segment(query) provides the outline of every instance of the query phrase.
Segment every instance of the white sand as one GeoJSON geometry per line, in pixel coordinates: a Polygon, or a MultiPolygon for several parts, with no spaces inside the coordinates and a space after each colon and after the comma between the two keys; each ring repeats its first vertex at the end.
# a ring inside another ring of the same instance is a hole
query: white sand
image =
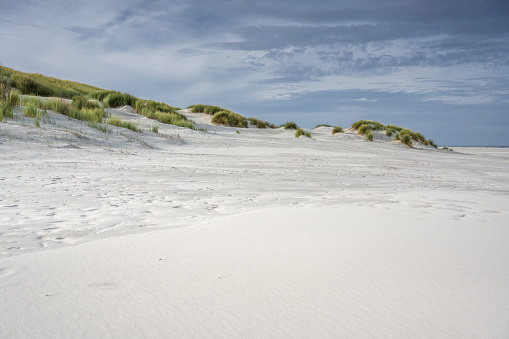
{"type": "Polygon", "coordinates": [[[57,114],[37,129],[27,117],[0,124],[0,338],[137,337],[413,337],[456,338],[479,337],[502,338],[509,337],[509,227],[509,149],[456,149],[460,152],[412,149],[400,144],[366,141],[352,133],[331,135],[327,128],[312,130],[313,138],[294,138],[293,131],[226,128],[208,125],[207,116],[195,116],[208,133],[167,126],[140,116],[126,108],[112,113],[139,123],[146,130],[158,123],[160,134],[112,128],[114,132],[108,135],[57,114]]]}

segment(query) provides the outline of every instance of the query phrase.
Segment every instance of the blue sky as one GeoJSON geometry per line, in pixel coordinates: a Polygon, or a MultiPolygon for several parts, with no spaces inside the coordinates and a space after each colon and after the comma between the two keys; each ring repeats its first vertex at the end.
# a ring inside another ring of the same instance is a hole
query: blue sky
{"type": "Polygon", "coordinates": [[[246,116],[253,116],[275,123],[294,121],[305,127],[313,127],[320,122],[347,127],[358,119],[371,119],[403,126],[422,133],[441,145],[509,145],[509,2],[490,0],[438,0],[258,1],[237,0],[227,1],[205,0],[171,1],[146,0],[56,1],[0,1],[0,64],[19,70],[39,73],[130,93],[139,97],[158,100],[182,107],[197,103],[214,104],[229,108],[246,116]]]}

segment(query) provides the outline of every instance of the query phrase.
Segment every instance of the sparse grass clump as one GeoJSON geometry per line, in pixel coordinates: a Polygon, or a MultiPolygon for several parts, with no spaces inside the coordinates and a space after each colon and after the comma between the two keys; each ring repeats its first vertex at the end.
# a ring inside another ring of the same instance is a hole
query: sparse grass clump
{"type": "Polygon", "coordinates": [[[89,122],[88,125],[90,127],[98,130],[104,133],[112,133],[112,129],[102,124],[100,124],[96,122],[89,122]]]}
{"type": "Polygon", "coordinates": [[[298,128],[295,133],[295,137],[297,138],[303,135],[304,135],[309,138],[311,138],[311,133],[307,132],[305,132],[302,128],[298,128]]]}
{"type": "Polygon", "coordinates": [[[400,132],[403,128],[401,127],[390,124],[386,126],[386,129],[390,129],[391,130],[400,132]]]}
{"type": "MultiPolygon", "coordinates": [[[[386,128],[384,127],[386,126],[381,123],[376,121],[366,120],[360,120],[353,123],[352,123],[351,127],[354,129],[359,129],[359,127],[363,125],[367,125],[372,130],[378,130],[386,128]]],[[[359,134],[363,134],[365,133],[361,133],[359,134]]]]}
{"type": "Polygon", "coordinates": [[[190,121],[184,115],[174,112],[169,112],[171,113],[156,111],[152,111],[148,109],[143,109],[140,113],[151,119],[157,120],[163,123],[182,127],[186,127],[194,130],[194,124],[190,121]]]}
{"type": "Polygon", "coordinates": [[[86,108],[100,108],[100,106],[98,102],[94,101],[89,101],[84,95],[80,95],[78,96],[74,96],[72,99],[72,103],[75,107],[79,109],[86,108]]]}
{"type": "Polygon", "coordinates": [[[140,114],[142,110],[165,112],[166,113],[177,113],[178,107],[171,106],[165,103],[153,101],[151,100],[146,100],[138,99],[135,104],[135,108],[140,114]]]}
{"type": "Polygon", "coordinates": [[[372,129],[371,125],[367,124],[363,124],[358,127],[358,134],[363,135],[367,133],[367,132],[372,130],[372,129]]]}
{"type": "Polygon", "coordinates": [[[39,128],[40,126],[40,124],[39,119],[35,118],[34,119],[34,123],[35,127],[39,128]]]}
{"type": "Polygon", "coordinates": [[[231,111],[227,109],[214,105],[207,105],[200,104],[196,105],[192,105],[187,108],[191,108],[191,112],[196,113],[204,113],[206,114],[213,115],[219,112],[224,111],[231,111]]]}
{"type": "Polygon", "coordinates": [[[43,99],[31,97],[27,97],[22,99],[22,104],[26,106],[34,106],[41,109],[46,110],[50,110],[67,116],[71,118],[84,121],[97,122],[102,122],[105,115],[105,112],[103,108],[85,108],[79,109],[72,104],[64,100],[60,99],[43,99]]]}
{"type": "Polygon", "coordinates": [[[342,127],[338,126],[334,126],[332,132],[332,134],[340,133],[344,133],[344,131],[342,127]]]}
{"type": "Polygon", "coordinates": [[[381,130],[385,129],[386,135],[390,137],[396,132],[394,140],[399,140],[404,143],[411,147],[412,147],[414,141],[420,142],[425,145],[430,145],[436,148],[437,146],[431,140],[427,140],[421,133],[414,132],[408,129],[401,127],[393,125],[385,125],[379,122],[368,120],[360,120],[353,123],[351,128],[357,129],[359,135],[364,135],[374,130],[381,130]]]}
{"type": "Polygon", "coordinates": [[[401,134],[401,142],[405,143],[407,146],[412,147],[413,145],[412,136],[411,138],[410,134],[401,134]]]}
{"type": "Polygon", "coordinates": [[[8,104],[12,107],[19,105],[20,101],[19,93],[16,90],[12,89],[11,89],[6,100],[8,104]]]}
{"type": "Polygon", "coordinates": [[[368,131],[366,134],[366,140],[371,141],[373,141],[374,137],[372,131],[368,131]]]}
{"type": "Polygon", "coordinates": [[[319,127],[332,127],[331,125],[325,124],[318,124],[313,128],[315,129],[319,127]]]}
{"type": "Polygon", "coordinates": [[[75,115],[70,117],[80,120],[92,122],[101,123],[102,122],[104,117],[105,117],[105,113],[104,109],[100,108],[91,108],[89,109],[83,109],[77,112],[75,112],[75,115]]]}
{"type": "Polygon", "coordinates": [[[12,119],[14,116],[14,111],[13,107],[8,104],[8,102],[4,101],[0,101],[0,122],[4,120],[5,119],[12,119]]]}
{"type": "Polygon", "coordinates": [[[280,126],[281,127],[283,127],[285,129],[295,129],[295,130],[299,129],[299,127],[296,123],[292,122],[286,122],[286,123],[280,126]]]}
{"type": "Polygon", "coordinates": [[[14,107],[19,104],[19,97],[16,91],[12,90],[8,93],[6,91],[7,87],[0,83],[0,123],[5,119],[12,119],[14,116],[14,107]]]}
{"type": "Polygon", "coordinates": [[[276,127],[274,125],[269,123],[270,122],[260,120],[253,117],[249,117],[251,118],[247,118],[248,122],[253,125],[254,125],[258,128],[272,128],[276,127]]]}
{"type": "Polygon", "coordinates": [[[213,115],[212,122],[218,124],[234,127],[240,127],[247,128],[250,123],[258,128],[274,128],[276,127],[268,122],[257,119],[253,117],[247,118],[228,109],[223,108],[219,106],[213,105],[208,105],[198,104],[196,105],[192,105],[187,107],[194,113],[203,113],[213,115]]]}
{"type": "Polygon", "coordinates": [[[115,91],[112,91],[103,99],[104,103],[110,107],[118,107],[128,105],[134,107],[135,107],[137,99],[133,96],[129,94],[115,91]]]}
{"type": "Polygon", "coordinates": [[[194,130],[195,126],[193,122],[188,120],[186,116],[177,112],[177,108],[166,104],[149,100],[138,100],[135,105],[137,112],[151,119],[157,120],[163,123],[183,127],[189,128],[194,130]]]}
{"type": "Polygon", "coordinates": [[[152,125],[151,130],[152,132],[157,133],[158,133],[158,127],[159,129],[158,125],[154,125],[156,124],[152,125]]]}
{"type": "Polygon", "coordinates": [[[244,117],[239,114],[229,111],[219,111],[213,115],[211,122],[217,124],[233,127],[240,127],[247,128],[248,126],[248,120],[244,117]]]}
{"type": "Polygon", "coordinates": [[[40,115],[39,111],[36,106],[32,104],[29,104],[24,108],[23,112],[25,116],[33,118],[37,118],[41,116],[40,115]]]}
{"type": "Polygon", "coordinates": [[[115,116],[112,117],[106,120],[106,124],[119,127],[126,128],[136,132],[140,131],[139,127],[135,123],[128,121],[123,120],[115,116]]]}

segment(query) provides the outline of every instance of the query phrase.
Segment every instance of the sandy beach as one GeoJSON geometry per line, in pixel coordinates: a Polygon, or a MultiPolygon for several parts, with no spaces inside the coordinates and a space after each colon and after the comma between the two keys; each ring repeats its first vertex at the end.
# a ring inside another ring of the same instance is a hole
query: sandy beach
{"type": "Polygon", "coordinates": [[[130,107],[109,110],[110,114],[138,123],[143,133],[112,127],[112,133],[103,133],[81,122],[50,112],[39,128],[16,107],[17,117],[0,125],[0,338],[166,338],[170,337],[279,338],[341,337],[354,338],[507,338],[509,334],[509,226],[509,148],[454,148],[454,152],[437,150],[430,147],[410,148],[401,143],[378,140],[370,142],[350,131],[332,135],[329,126],[310,130],[313,138],[295,138],[293,130],[221,127],[210,124],[210,116],[183,111],[204,132],[162,124],[135,113],[130,107]],[[159,133],[149,131],[157,124],[159,133]]]}

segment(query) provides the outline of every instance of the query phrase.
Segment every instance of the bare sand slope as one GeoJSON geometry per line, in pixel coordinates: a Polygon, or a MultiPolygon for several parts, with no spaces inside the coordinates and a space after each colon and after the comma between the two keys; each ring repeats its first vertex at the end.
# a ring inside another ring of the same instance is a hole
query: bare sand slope
{"type": "Polygon", "coordinates": [[[450,220],[445,212],[420,214],[393,208],[357,207],[319,208],[293,208],[265,209],[187,228],[99,241],[79,246],[10,258],[3,261],[1,304],[3,336],[32,338],[101,337],[123,338],[130,337],[184,337],[277,338],[344,337],[439,338],[462,337],[505,338],[509,332],[507,317],[509,310],[509,267],[506,260],[509,231],[505,223],[489,217],[484,224],[473,218],[450,220]]]}
{"type": "Polygon", "coordinates": [[[313,138],[294,138],[293,131],[226,128],[212,125],[201,115],[198,124],[205,132],[164,125],[141,116],[126,108],[109,112],[139,124],[144,133],[113,127],[111,133],[101,132],[82,123],[53,113],[36,129],[32,120],[22,116],[17,108],[18,117],[0,126],[0,337],[90,337],[501,337],[509,337],[506,316],[509,310],[508,222],[509,218],[509,153],[507,149],[467,148],[454,152],[409,148],[400,144],[366,142],[352,133],[331,135],[326,127],[312,131],[313,138]],[[153,124],[159,125],[159,133],[150,132],[153,124]]]}

